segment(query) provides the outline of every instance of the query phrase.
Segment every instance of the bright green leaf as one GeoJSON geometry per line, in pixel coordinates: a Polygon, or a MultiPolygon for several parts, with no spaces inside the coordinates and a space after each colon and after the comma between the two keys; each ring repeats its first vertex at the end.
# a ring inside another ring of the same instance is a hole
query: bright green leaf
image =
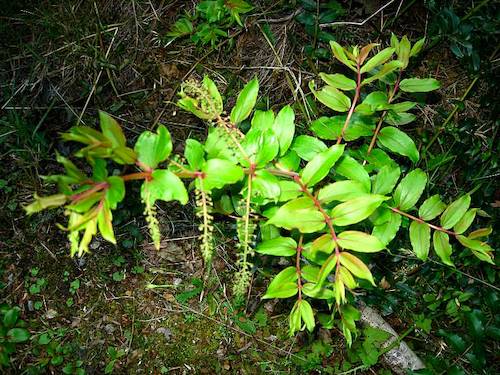
{"type": "Polygon", "coordinates": [[[423,192],[427,182],[427,175],[420,169],[415,169],[409,173],[404,177],[396,188],[393,196],[396,207],[404,211],[408,210],[414,206],[417,202],[423,192]]]}
{"type": "Polygon", "coordinates": [[[378,141],[381,145],[394,152],[401,155],[406,156],[415,163],[419,160],[419,153],[412,139],[405,133],[398,129],[394,127],[384,127],[379,134],[378,141]]]}
{"type": "Polygon", "coordinates": [[[307,164],[301,172],[302,182],[308,186],[313,186],[327,176],[330,170],[343,153],[345,146],[346,145],[340,144],[329,147],[329,149],[318,154],[307,164]]]}
{"type": "Polygon", "coordinates": [[[272,239],[259,243],[255,250],[258,253],[267,255],[278,256],[291,256],[296,254],[297,242],[291,238],[287,237],[278,237],[273,239],[272,239]]]}
{"type": "Polygon", "coordinates": [[[419,209],[419,217],[423,220],[428,221],[433,219],[440,215],[445,209],[446,205],[441,201],[440,196],[437,194],[426,199],[423,203],[419,209]]]}
{"type": "Polygon", "coordinates": [[[237,124],[241,122],[247,118],[250,114],[255,105],[257,98],[259,87],[258,79],[254,78],[249,82],[245,85],[243,89],[238,96],[236,103],[231,112],[230,118],[231,122],[237,124]]]}
{"type": "Polygon", "coordinates": [[[384,196],[367,194],[366,195],[358,197],[340,204],[333,208],[331,212],[331,216],[333,220],[333,224],[337,226],[344,226],[357,223],[365,219],[372,214],[378,206],[389,198],[384,196]]]}
{"type": "Polygon", "coordinates": [[[467,211],[470,205],[471,199],[470,195],[464,195],[450,204],[445,210],[441,216],[440,221],[443,228],[448,229],[452,228],[456,224],[460,221],[467,211]]]}
{"type": "Polygon", "coordinates": [[[430,227],[425,223],[421,223],[416,221],[412,221],[409,231],[410,237],[410,241],[414,251],[417,257],[422,260],[426,260],[428,256],[430,245],[430,227]]]}
{"type": "Polygon", "coordinates": [[[400,83],[400,89],[405,92],[427,92],[435,90],[440,88],[440,82],[433,78],[422,79],[416,78],[412,78],[408,79],[403,79],[400,83]]]}
{"type": "Polygon", "coordinates": [[[345,231],[337,235],[338,239],[337,243],[343,248],[366,253],[377,252],[383,250],[385,247],[383,243],[376,237],[363,232],[355,231],[345,231]]]}
{"type": "Polygon", "coordinates": [[[345,252],[340,252],[340,263],[345,267],[355,276],[359,278],[367,280],[374,285],[375,285],[372,274],[367,266],[360,259],[353,255],[349,253],[345,252]]]}
{"type": "Polygon", "coordinates": [[[313,233],[322,229],[325,225],[324,217],[314,204],[314,203],[309,197],[301,197],[288,202],[279,208],[274,215],[267,223],[290,230],[293,229],[297,229],[303,233],[313,233]]]}
{"type": "Polygon", "coordinates": [[[294,296],[298,291],[297,281],[298,279],[296,268],[292,266],[290,266],[278,273],[269,285],[265,294],[261,299],[278,298],[288,298],[294,296]]]}
{"type": "Polygon", "coordinates": [[[136,143],[134,149],[137,154],[139,162],[150,169],[154,169],[169,156],[172,150],[172,145],[170,133],[165,126],[159,125],[156,134],[149,131],[146,131],[141,134],[136,143]]]}
{"type": "Polygon", "coordinates": [[[433,244],[435,253],[437,254],[443,263],[453,267],[453,263],[450,258],[452,252],[452,248],[449,242],[449,237],[446,233],[436,230],[433,234],[433,244]]]}

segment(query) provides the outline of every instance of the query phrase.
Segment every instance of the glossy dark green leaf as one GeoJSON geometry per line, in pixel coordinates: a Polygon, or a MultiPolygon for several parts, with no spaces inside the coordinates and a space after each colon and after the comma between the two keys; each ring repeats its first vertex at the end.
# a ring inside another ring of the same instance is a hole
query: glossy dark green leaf
{"type": "Polygon", "coordinates": [[[11,328],[7,333],[7,338],[8,342],[13,343],[20,343],[28,341],[30,337],[30,334],[28,330],[24,328],[11,328]]]}

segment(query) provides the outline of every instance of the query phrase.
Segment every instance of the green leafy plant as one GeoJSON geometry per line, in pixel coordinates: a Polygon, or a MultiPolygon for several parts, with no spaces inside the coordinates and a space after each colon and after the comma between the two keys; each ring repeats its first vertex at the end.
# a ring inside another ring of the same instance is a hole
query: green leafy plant
{"type": "Polygon", "coordinates": [[[241,19],[241,15],[249,12],[253,9],[253,6],[243,0],[205,0],[199,2],[193,15],[187,15],[177,20],[172,28],[166,35],[171,40],[182,37],[191,36],[191,40],[198,45],[210,45],[215,47],[220,38],[228,38],[228,30],[236,23],[243,28],[243,23],[241,19]]]}
{"type": "Polygon", "coordinates": [[[338,1],[332,0],[327,1],[301,0],[300,3],[302,7],[300,11],[295,18],[299,23],[303,25],[306,33],[311,39],[311,43],[305,45],[304,50],[307,55],[312,58],[316,58],[327,59],[331,58],[331,53],[327,47],[329,42],[335,40],[335,36],[331,33],[320,29],[320,24],[329,23],[336,20],[346,12],[338,1]],[[326,42],[326,46],[322,45],[326,42]]]}
{"type": "Polygon", "coordinates": [[[29,340],[31,335],[26,328],[26,323],[20,319],[20,313],[21,309],[17,306],[12,307],[6,304],[2,304],[0,307],[0,368],[10,367],[10,357],[16,350],[16,345],[23,343],[29,340]]]}
{"type": "Polygon", "coordinates": [[[62,138],[85,144],[74,156],[85,158],[93,168],[92,176],[86,175],[68,159],[58,155],[58,161],[63,164],[67,174],[48,177],[47,180],[58,183],[60,194],[38,198],[24,209],[30,214],[47,208],[64,206],[69,223],[66,228],[71,244],[71,255],[81,255],[89,251],[89,243],[98,231],[104,239],[116,244],[111,216],[125,196],[125,182],[142,179],[141,198],[151,237],[156,247],[160,246],[160,229],[156,211],[156,201],[176,201],[186,205],[189,192],[182,180],[187,180],[189,189],[193,190],[200,222],[201,251],[206,264],[210,265],[213,255],[213,220],[220,214],[236,217],[237,263],[233,289],[236,296],[245,296],[252,276],[254,255],[286,257],[291,262],[272,279],[263,298],[295,298],[289,317],[290,334],[306,329],[312,332],[318,319],[325,327],[340,326],[349,345],[357,332],[356,323],[360,314],[355,307],[355,289],[376,284],[368,264],[371,257],[386,249],[402,227],[409,227],[409,238],[415,255],[422,260],[428,259],[432,242],[435,253],[444,264],[453,265],[451,238],[482,261],[493,263],[492,248],[480,239],[491,233],[491,228],[481,228],[465,234],[482,210],[470,207],[471,198],[467,193],[446,205],[437,194],[429,197],[418,205],[427,183],[427,173],[417,168],[406,172],[401,180],[402,168],[396,160],[418,161],[420,156],[414,141],[399,128],[417,118],[409,111],[417,104],[409,99],[413,93],[425,93],[439,88],[439,82],[432,78],[402,78],[411,56],[417,55],[424,43],[423,39],[412,45],[405,36],[400,40],[393,35],[390,46],[375,53],[376,44],[345,48],[334,42],[330,43],[333,56],[354,74],[354,79],[339,73],[331,74],[319,73],[324,85],[319,89],[313,80],[309,86],[314,97],[337,115],[320,117],[310,124],[312,135],[295,135],[295,113],[288,104],[277,112],[254,110],[260,88],[257,79],[250,80],[240,93],[228,117],[224,112],[222,97],[212,80],[206,77],[200,82],[189,81],[182,84],[177,105],[209,123],[209,132],[204,144],[191,138],[186,141],[184,156],[172,155],[172,140],[167,128],[160,124],[156,132],[145,131],[137,139],[133,149],[127,146],[126,138],[117,122],[108,114],[100,112],[101,132],[86,126],[72,127],[62,138]],[[130,174],[108,176],[107,161],[136,167],[137,171],[130,174]],[[313,300],[324,300],[330,309],[329,314],[315,315],[313,300]],[[249,120],[249,131],[243,132],[239,125],[249,120]]]}

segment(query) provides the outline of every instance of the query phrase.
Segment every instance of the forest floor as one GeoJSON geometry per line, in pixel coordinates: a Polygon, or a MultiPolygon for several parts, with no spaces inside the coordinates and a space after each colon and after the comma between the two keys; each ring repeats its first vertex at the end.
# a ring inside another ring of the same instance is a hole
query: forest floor
{"type": "MultiPolygon", "coordinates": [[[[70,258],[65,234],[56,227],[62,217],[57,210],[26,218],[21,208],[36,192],[41,195],[53,192],[41,177],[56,172],[55,151],[67,154],[71,147],[60,142],[59,135],[78,121],[93,126],[98,109],[109,111],[119,120],[131,140],[145,129],[153,129],[159,122],[167,126],[173,135],[175,149],[188,137],[205,137],[206,129],[202,122],[175,107],[176,95],[183,80],[209,74],[232,104],[241,85],[255,75],[259,76],[261,93],[271,107],[305,99],[299,94],[318,71],[332,71],[331,61],[312,61],[302,51],[307,35],[293,17],[294,8],[271,1],[260,1],[243,28],[235,28],[214,47],[199,48],[183,37],[170,42],[164,37],[180,14],[193,8],[190,1],[106,1],[71,1],[49,2],[17,1],[7,5],[1,21],[2,45],[1,59],[0,180],[0,274],[3,285],[0,302],[20,306],[33,338],[15,352],[10,373],[58,373],[83,368],[87,374],[116,373],[307,373],[322,370],[329,373],[347,373],[358,365],[349,361],[340,330],[319,329],[313,337],[302,333],[292,338],[288,337],[287,302],[261,302],[265,284],[257,278],[243,306],[235,306],[230,293],[234,259],[232,225],[226,221],[216,227],[217,255],[210,278],[206,279],[197,240],[197,221],[191,204],[184,210],[173,204],[160,205],[162,241],[159,252],[149,242],[140,202],[127,198],[116,218],[118,247],[94,239],[91,253],[81,258],[70,258]]],[[[425,72],[442,81],[442,89],[428,100],[412,132],[417,135],[440,125],[445,114],[464,93],[472,81],[448,50],[438,45],[427,51],[413,73],[425,72]]],[[[426,33],[427,10],[418,3],[399,13],[396,3],[361,26],[344,25],[333,29],[338,40],[349,44],[387,41],[391,32],[417,39],[426,33]]],[[[407,339],[418,353],[425,356],[444,350],[441,338],[416,333],[407,339]]],[[[377,1],[366,1],[364,6],[347,7],[343,20],[363,20],[375,12],[377,1]]],[[[407,329],[407,308],[385,316],[399,333],[407,329]]],[[[480,118],[479,104],[473,96],[466,103],[466,112],[480,118]]],[[[446,184],[455,178],[455,170],[436,176],[432,184],[446,184]]],[[[419,267],[413,263],[396,266],[402,279],[419,267]]],[[[381,362],[365,373],[390,373],[381,362]]],[[[298,123],[305,132],[305,115],[299,115],[298,123]]]]}

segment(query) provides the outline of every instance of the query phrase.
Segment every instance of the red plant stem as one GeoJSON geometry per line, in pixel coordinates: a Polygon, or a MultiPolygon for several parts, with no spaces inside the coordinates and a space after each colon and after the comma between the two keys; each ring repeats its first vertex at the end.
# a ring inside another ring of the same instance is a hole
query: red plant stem
{"type": "MultiPolygon", "coordinates": [[[[370,154],[373,149],[375,145],[376,140],[381,129],[383,121],[387,113],[387,110],[382,113],[369,146],[367,152],[367,156],[370,155],[370,154]]],[[[395,84],[394,88],[390,94],[388,99],[388,103],[391,103],[399,89],[399,86],[403,71],[404,70],[400,70],[397,80],[395,84]]],[[[364,160],[362,165],[365,165],[367,161],[368,160],[364,160]]]]}
{"type": "Polygon", "coordinates": [[[301,253],[303,249],[302,247],[303,241],[303,235],[301,234],[299,238],[299,242],[296,251],[297,249],[296,260],[296,270],[298,278],[297,284],[298,286],[298,300],[300,301],[302,298],[302,287],[301,274],[301,270],[300,263],[301,253]]]}
{"type": "Polygon", "coordinates": [[[297,175],[292,178],[301,188],[305,195],[309,197],[313,202],[323,216],[326,224],[327,224],[330,234],[335,245],[335,253],[329,257],[336,256],[336,275],[337,275],[340,263],[340,248],[338,244],[337,237],[333,225],[331,217],[328,214],[323,208],[320,201],[308,190],[306,185],[302,181],[298,175],[297,175]]]}
{"type": "Polygon", "coordinates": [[[150,172],[136,172],[138,173],[134,173],[122,176],[121,178],[125,181],[138,180],[147,179],[145,180],[150,180],[152,177],[152,173],[150,172]]]}
{"type": "Polygon", "coordinates": [[[422,224],[425,224],[434,229],[448,234],[453,236],[457,236],[457,233],[429,223],[420,218],[416,217],[412,215],[402,211],[397,208],[391,207],[389,207],[392,211],[409,218],[422,224]]]}
{"type": "Polygon", "coordinates": [[[70,200],[75,201],[73,202],[78,201],[84,199],[101,190],[105,189],[109,187],[109,184],[106,182],[101,182],[96,184],[91,188],[81,193],[75,194],[71,196],[70,195],[70,200]]]}
{"type": "Polygon", "coordinates": [[[361,78],[360,65],[358,61],[357,66],[357,82],[355,91],[355,95],[348,113],[340,135],[337,140],[336,144],[340,144],[342,141],[345,132],[348,127],[349,124],[354,111],[358,100],[359,100],[361,88],[361,78]]]}

